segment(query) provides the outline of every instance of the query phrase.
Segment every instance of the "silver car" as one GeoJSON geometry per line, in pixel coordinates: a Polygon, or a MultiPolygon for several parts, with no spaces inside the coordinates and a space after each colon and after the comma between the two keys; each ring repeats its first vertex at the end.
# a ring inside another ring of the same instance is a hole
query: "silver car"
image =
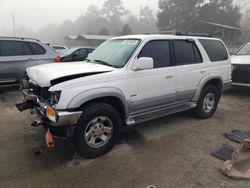
{"type": "Polygon", "coordinates": [[[61,60],[58,53],[46,44],[38,40],[34,39],[25,38],[9,37],[0,37],[0,85],[7,84],[17,83],[20,79],[24,77],[26,68],[32,66],[42,64],[56,62],[61,60]]]}

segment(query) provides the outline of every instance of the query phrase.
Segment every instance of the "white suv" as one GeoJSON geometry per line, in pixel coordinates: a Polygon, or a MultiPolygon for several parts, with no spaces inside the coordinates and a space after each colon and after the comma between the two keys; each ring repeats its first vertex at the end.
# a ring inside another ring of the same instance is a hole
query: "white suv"
{"type": "Polygon", "coordinates": [[[114,145],[119,129],[125,126],[129,126],[170,114],[186,110],[193,109],[196,116],[203,119],[211,117],[216,110],[222,91],[229,88],[231,84],[231,66],[229,54],[223,42],[218,39],[202,37],[165,35],[133,35],[119,37],[108,40],[91,53],[86,61],[64,64],[52,64],[35,66],[27,69],[28,77],[21,82],[26,103],[16,104],[20,111],[31,108],[37,112],[38,120],[33,122],[32,126],[43,125],[54,135],[72,137],[77,151],[82,156],[90,158],[99,156],[109,151],[114,145]]]}

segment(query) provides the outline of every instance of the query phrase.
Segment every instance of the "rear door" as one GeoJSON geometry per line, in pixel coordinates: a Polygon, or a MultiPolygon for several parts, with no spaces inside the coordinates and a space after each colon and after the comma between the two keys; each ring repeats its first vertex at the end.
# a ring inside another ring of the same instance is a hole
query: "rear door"
{"type": "Polygon", "coordinates": [[[197,90],[200,81],[206,74],[206,65],[203,61],[201,54],[194,40],[173,40],[172,43],[175,59],[175,63],[177,75],[177,79],[176,92],[177,100],[180,101],[186,102],[192,100],[197,90]]]}

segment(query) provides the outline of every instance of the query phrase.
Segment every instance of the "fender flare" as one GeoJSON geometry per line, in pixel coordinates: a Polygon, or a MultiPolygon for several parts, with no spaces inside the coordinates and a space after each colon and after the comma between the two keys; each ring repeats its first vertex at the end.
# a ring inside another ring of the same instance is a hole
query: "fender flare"
{"type": "Polygon", "coordinates": [[[103,87],[101,88],[91,89],[80,93],[71,99],[71,100],[67,106],[67,109],[74,109],[78,108],[83,104],[89,101],[100,98],[105,97],[114,97],[118,98],[122,102],[126,116],[128,115],[128,106],[125,95],[123,93],[120,89],[112,87],[103,87]]]}
{"type": "Polygon", "coordinates": [[[214,79],[219,79],[221,82],[223,86],[223,80],[221,76],[213,75],[214,76],[210,75],[205,77],[199,82],[198,87],[198,88],[194,96],[193,101],[198,101],[201,93],[205,85],[210,81],[214,79]]]}

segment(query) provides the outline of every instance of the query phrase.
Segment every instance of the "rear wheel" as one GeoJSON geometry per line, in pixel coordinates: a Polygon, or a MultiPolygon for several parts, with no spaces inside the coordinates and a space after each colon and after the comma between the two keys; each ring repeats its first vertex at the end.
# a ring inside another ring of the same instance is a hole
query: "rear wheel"
{"type": "Polygon", "coordinates": [[[194,111],[195,116],[201,119],[206,119],[211,117],[215,112],[217,108],[218,103],[220,98],[220,92],[216,86],[212,85],[207,85],[203,90],[201,93],[197,106],[194,111]]]}
{"type": "Polygon", "coordinates": [[[116,141],[118,129],[121,125],[121,119],[119,114],[114,107],[108,104],[104,103],[99,103],[99,102],[90,105],[83,110],[83,114],[78,123],[76,128],[74,132],[73,139],[76,150],[78,154],[84,157],[88,158],[92,158],[97,157],[106,153],[111,150],[114,145],[116,141]]]}

